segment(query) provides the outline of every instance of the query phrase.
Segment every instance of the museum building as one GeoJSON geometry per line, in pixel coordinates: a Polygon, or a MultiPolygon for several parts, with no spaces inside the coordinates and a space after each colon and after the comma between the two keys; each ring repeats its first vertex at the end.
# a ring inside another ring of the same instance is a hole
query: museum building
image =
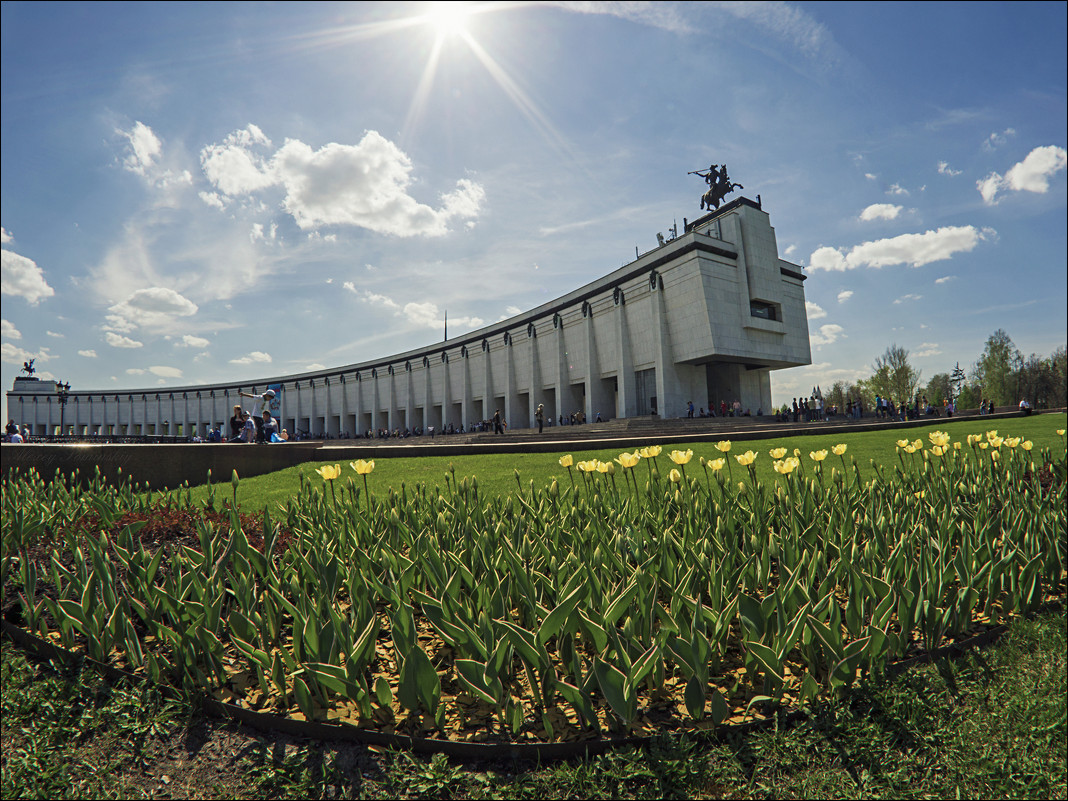
{"type": "Polygon", "coordinates": [[[216,425],[226,432],[233,405],[248,405],[238,392],[259,393],[275,388],[281,428],[314,436],[357,436],[380,429],[469,427],[499,411],[512,428],[531,427],[537,407],[543,404],[547,420],[583,411],[588,421],[639,416],[685,417],[691,400],[696,408],[738,403],[752,414],[771,414],[771,371],[811,363],[802,268],[779,258],[774,230],[760,203],[741,197],[685,225],[683,232],[604,277],[534,309],[461,336],[396,355],[341,367],[240,383],[117,391],[72,391],[59,394],[52,382],[18,379],[8,397],[8,414],[36,435],[60,433],[109,436],[203,436],[216,425]]]}

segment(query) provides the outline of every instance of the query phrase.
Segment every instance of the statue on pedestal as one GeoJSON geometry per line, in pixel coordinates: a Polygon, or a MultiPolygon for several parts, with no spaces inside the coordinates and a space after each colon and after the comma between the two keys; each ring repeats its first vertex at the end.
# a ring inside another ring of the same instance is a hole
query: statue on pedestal
{"type": "Polygon", "coordinates": [[[726,165],[721,165],[712,164],[707,171],[693,171],[687,174],[695,174],[704,178],[709,188],[701,199],[701,210],[718,209],[725,196],[735,190],[745,188],[740,184],[731,182],[728,176],[726,165]]]}

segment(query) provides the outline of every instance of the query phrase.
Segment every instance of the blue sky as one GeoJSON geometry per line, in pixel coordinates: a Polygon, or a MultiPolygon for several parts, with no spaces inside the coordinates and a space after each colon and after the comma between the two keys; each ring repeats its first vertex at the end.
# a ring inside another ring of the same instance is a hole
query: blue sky
{"type": "Polygon", "coordinates": [[[1066,266],[1066,7],[1065,3],[626,3],[472,4],[458,17],[459,4],[2,3],[0,215],[3,229],[2,382],[7,390],[25,359],[36,357],[40,375],[68,381],[77,389],[120,389],[242,381],[377,358],[439,340],[444,311],[455,335],[533,307],[607,273],[655,246],[657,233],[698,214],[703,181],[687,172],[723,162],[749,198],[759,194],[777,233],[780,255],[806,268],[813,365],[772,374],[774,400],[870,374],[872,362],[893,342],[907,349],[925,377],[972,365],[992,331],[1003,327],[1023,352],[1047,355],[1068,338],[1066,266]]]}

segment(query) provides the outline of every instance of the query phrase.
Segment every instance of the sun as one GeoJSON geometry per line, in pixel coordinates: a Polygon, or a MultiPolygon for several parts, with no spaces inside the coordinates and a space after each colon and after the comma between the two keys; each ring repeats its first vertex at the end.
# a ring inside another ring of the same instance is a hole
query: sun
{"type": "Polygon", "coordinates": [[[427,4],[427,9],[422,18],[435,32],[439,40],[462,36],[467,33],[467,25],[472,13],[472,9],[469,3],[452,0],[444,0],[440,2],[432,2],[427,4]]]}

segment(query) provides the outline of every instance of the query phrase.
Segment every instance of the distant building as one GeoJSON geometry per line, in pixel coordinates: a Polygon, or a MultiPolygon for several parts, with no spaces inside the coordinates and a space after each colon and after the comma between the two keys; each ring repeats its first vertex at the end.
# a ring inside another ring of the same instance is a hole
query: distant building
{"type": "MultiPolygon", "coordinates": [[[[258,393],[280,384],[280,428],[317,435],[360,435],[369,429],[465,425],[492,417],[497,408],[512,428],[530,427],[538,404],[544,404],[547,419],[584,410],[587,420],[642,416],[685,417],[689,400],[702,407],[740,401],[742,409],[771,411],[770,371],[811,363],[802,269],[778,257],[774,230],[761,206],[743,196],[686,225],[684,233],[594,282],[529,311],[456,338],[386,358],[303,374],[269,377],[254,382],[126,391],[71,391],[63,418],[67,430],[79,434],[192,436],[226,424],[241,391],[258,393]]],[[[8,415],[37,435],[56,432],[62,415],[56,394],[20,390],[18,381],[8,396],[8,415]]]]}

